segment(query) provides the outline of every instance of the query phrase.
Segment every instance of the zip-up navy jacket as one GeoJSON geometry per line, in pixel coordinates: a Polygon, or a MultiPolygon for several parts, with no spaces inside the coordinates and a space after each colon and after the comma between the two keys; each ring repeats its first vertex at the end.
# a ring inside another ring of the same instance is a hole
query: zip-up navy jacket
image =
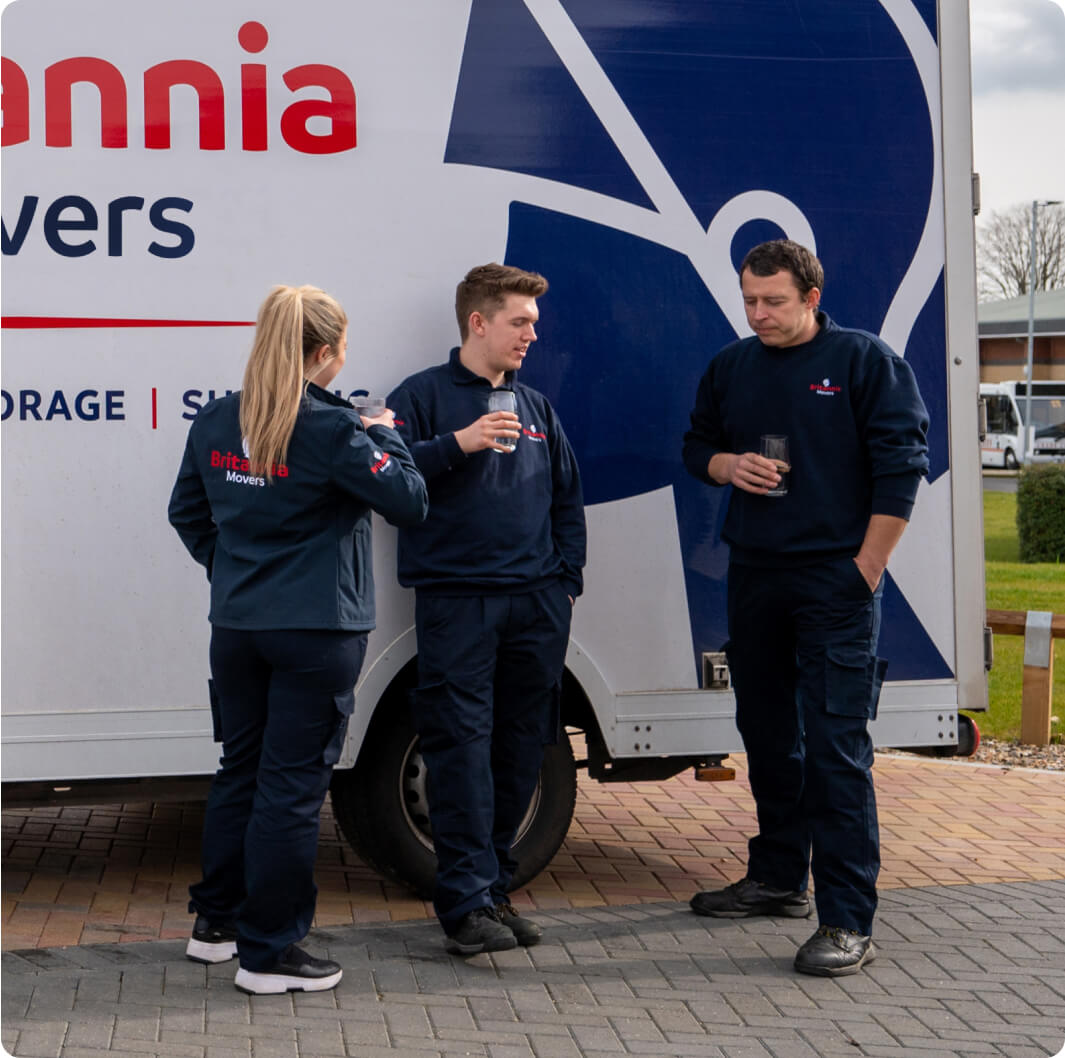
{"type": "Polygon", "coordinates": [[[757,452],[762,434],[787,434],[791,465],[788,494],[778,497],[761,496],[733,488],[722,536],[730,544],[732,561],[750,565],[788,565],[814,563],[828,557],[857,555],[873,513],[909,518],[921,477],[927,473],[927,414],[910,367],[873,334],[837,326],[825,313],[818,313],[819,331],[808,343],[785,348],[768,347],[755,336],[732,343],[714,357],[700,383],[682,453],[690,474],[714,486],[706,467],[714,454],[757,452]]]}
{"type": "Polygon", "coordinates": [[[492,594],[534,591],[557,579],[575,599],[582,589],[586,546],[586,533],[580,479],[576,461],[561,426],[546,397],[507,374],[504,386],[515,390],[522,433],[512,454],[487,449],[466,456],[453,435],[487,413],[490,383],[461,364],[457,347],[447,363],[420,372],[403,381],[388,398],[396,423],[429,487],[429,515],[423,524],[404,527],[399,534],[398,578],[401,584],[440,594],[492,594]]]}
{"type": "Polygon", "coordinates": [[[395,524],[412,524],[424,518],[427,508],[426,486],[397,432],[380,424],[366,429],[349,403],[312,384],[307,384],[284,464],[277,467],[271,482],[249,472],[239,425],[239,392],[213,401],[202,408],[191,426],[180,470],[169,503],[169,519],[194,559],[206,567],[211,587],[210,622],[224,627],[251,630],[295,629],[372,630],[375,619],[371,547],[371,509],[395,524]]]}

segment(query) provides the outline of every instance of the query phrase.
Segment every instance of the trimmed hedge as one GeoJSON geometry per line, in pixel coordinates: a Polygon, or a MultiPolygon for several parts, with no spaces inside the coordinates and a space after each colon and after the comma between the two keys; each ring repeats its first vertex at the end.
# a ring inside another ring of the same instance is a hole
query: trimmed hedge
{"type": "Polygon", "coordinates": [[[1017,493],[1017,522],[1020,559],[1024,563],[1065,561],[1065,464],[1033,464],[1025,467],[1019,477],[1017,493]]]}

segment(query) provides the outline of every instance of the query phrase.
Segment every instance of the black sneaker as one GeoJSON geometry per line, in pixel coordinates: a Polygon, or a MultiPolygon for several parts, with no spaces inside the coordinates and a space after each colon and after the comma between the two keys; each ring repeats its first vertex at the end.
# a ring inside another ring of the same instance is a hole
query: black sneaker
{"type": "Polygon", "coordinates": [[[699,892],[690,900],[690,907],[698,915],[726,918],[740,918],[756,916],[807,917],[811,914],[810,900],[805,892],[776,889],[747,877],[720,890],[699,892]]]}
{"type": "Polygon", "coordinates": [[[454,933],[447,936],[445,943],[446,950],[452,954],[469,955],[485,952],[508,950],[517,946],[518,940],[514,933],[501,923],[493,907],[483,907],[467,913],[460,921],[454,933]]]}
{"type": "Polygon", "coordinates": [[[518,911],[509,903],[500,903],[495,906],[495,913],[502,925],[513,933],[519,945],[527,947],[537,944],[542,938],[542,930],[537,924],[527,919],[521,918],[518,911]]]}
{"type": "Polygon", "coordinates": [[[858,973],[862,966],[875,958],[875,950],[869,937],[852,930],[822,925],[799,950],[794,961],[795,971],[811,975],[836,977],[858,973]]]}
{"type": "Polygon", "coordinates": [[[237,931],[233,923],[223,923],[212,925],[204,915],[197,915],[194,924],[192,934],[186,948],[186,957],[193,961],[209,964],[225,962],[237,955],[237,931]]]}
{"type": "Polygon", "coordinates": [[[274,967],[265,971],[252,971],[241,967],[237,972],[234,982],[237,989],[249,994],[278,994],[290,991],[322,991],[332,989],[341,980],[342,970],[339,964],[333,961],[315,958],[294,945],[290,945],[274,967]]]}

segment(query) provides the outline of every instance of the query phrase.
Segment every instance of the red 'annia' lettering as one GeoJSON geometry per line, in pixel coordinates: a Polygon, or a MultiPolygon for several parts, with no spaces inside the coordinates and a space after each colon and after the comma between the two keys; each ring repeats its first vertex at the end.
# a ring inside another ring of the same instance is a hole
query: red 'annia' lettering
{"type": "MultiPolygon", "coordinates": [[[[250,462],[242,456],[230,451],[224,453],[213,449],[210,454],[210,466],[245,473],[252,473],[250,462]]],[[[289,476],[289,471],[286,464],[271,464],[270,475],[277,477],[284,478],[289,476]]],[[[262,473],[257,468],[256,473],[262,473]]]]}
{"type": "MultiPolygon", "coordinates": [[[[291,92],[310,87],[326,89],[329,99],[299,99],[290,103],[280,114],[279,127],[281,138],[294,150],[308,154],[332,154],[356,148],[356,96],[351,80],[341,70],[329,65],[313,63],[294,67],[283,74],[284,83],[291,92]],[[326,118],[332,129],[325,133],[311,133],[306,126],[311,118],[326,118]]],[[[45,146],[61,148],[72,146],[72,97],[74,84],[92,84],[100,95],[100,144],[106,148],[128,148],[126,79],[117,67],[100,57],[82,56],[56,61],[44,70],[45,146]]],[[[176,59],[157,64],[144,71],[144,146],[149,149],[171,149],[171,88],[180,85],[193,87],[198,101],[199,148],[203,150],[225,149],[225,90],[220,75],[207,64],[194,60],[176,59]]],[[[268,145],[267,65],[259,63],[241,63],[240,70],[241,147],[246,151],[267,151],[268,145]]],[[[29,140],[30,87],[26,74],[15,61],[2,57],[2,147],[29,140]]],[[[262,24],[251,20],[240,27],[237,40],[245,53],[256,54],[264,50],[270,37],[262,24]]]]}

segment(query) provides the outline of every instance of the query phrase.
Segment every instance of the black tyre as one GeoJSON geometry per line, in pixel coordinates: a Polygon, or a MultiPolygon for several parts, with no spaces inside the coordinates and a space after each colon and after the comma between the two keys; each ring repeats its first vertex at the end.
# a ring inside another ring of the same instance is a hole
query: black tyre
{"type": "MultiPolygon", "coordinates": [[[[429,821],[426,770],[418,750],[418,740],[405,705],[400,706],[396,695],[384,701],[368,731],[354,769],[333,772],[330,800],[343,835],[362,859],[386,878],[413,889],[422,899],[432,898],[436,867],[429,821]]],[[[573,813],[576,794],[576,765],[568,737],[563,733],[557,745],[546,747],[538,786],[513,846],[519,865],[510,887],[515,890],[539,874],[555,855],[566,835],[573,813]]]]}
{"type": "Polygon", "coordinates": [[[1012,448],[1006,448],[1004,455],[1004,469],[1014,470],[1018,469],[1019,464],[1015,454],[1012,448]]]}
{"type": "Polygon", "coordinates": [[[967,715],[959,713],[957,717],[958,725],[958,735],[957,756],[968,757],[974,755],[980,744],[980,732],[974,720],[967,715]]]}

